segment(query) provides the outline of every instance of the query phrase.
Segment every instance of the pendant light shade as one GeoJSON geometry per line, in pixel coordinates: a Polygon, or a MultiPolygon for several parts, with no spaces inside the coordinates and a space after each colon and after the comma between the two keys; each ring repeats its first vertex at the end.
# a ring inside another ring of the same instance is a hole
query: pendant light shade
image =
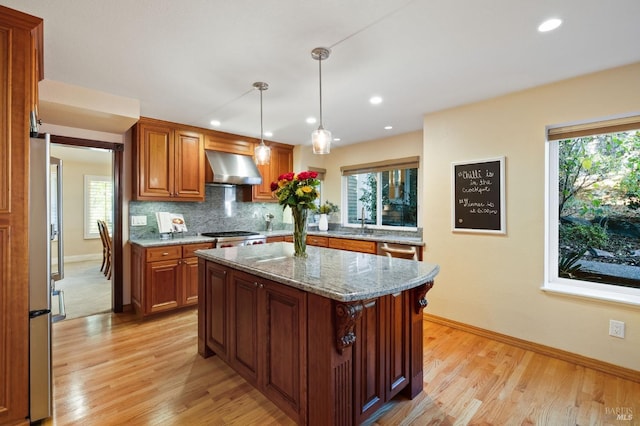
{"type": "Polygon", "coordinates": [[[322,109],[322,85],[321,64],[322,60],[329,58],[330,50],[327,48],[319,47],[312,50],[311,55],[313,59],[318,60],[319,68],[319,82],[320,116],[320,124],[317,130],[312,132],[312,138],[313,154],[329,154],[331,145],[332,137],[331,132],[323,128],[322,109]]]}
{"type": "Polygon", "coordinates": [[[271,153],[270,147],[266,146],[263,139],[264,132],[263,131],[263,113],[262,92],[268,89],[268,84],[264,82],[255,82],[252,86],[260,91],[260,144],[255,148],[254,153],[256,164],[261,165],[266,165],[270,163],[270,159],[271,153]]]}

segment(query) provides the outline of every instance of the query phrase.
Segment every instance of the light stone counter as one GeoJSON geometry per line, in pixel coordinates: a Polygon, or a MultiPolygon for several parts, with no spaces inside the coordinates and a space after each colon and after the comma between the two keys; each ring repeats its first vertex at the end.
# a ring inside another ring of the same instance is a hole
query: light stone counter
{"type": "MultiPolygon", "coordinates": [[[[326,231],[320,231],[308,228],[307,235],[318,236],[324,236],[334,238],[340,238],[357,240],[392,243],[419,246],[424,246],[425,244],[421,238],[399,234],[389,234],[363,233],[355,231],[336,231],[332,230],[326,231]]],[[[260,234],[270,237],[293,235],[292,230],[277,230],[273,231],[260,231],[260,234]]]]}
{"type": "Polygon", "coordinates": [[[202,236],[187,236],[183,237],[177,237],[169,239],[164,240],[159,238],[153,239],[143,239],[129,240],[130,244],[135,244],[145,248],[154,247],[158,247],[176,245],[190,244],[197,243],[206,243],[211,242],[213,243],[217,240],[214,238],[202,236]]]}
{"type": "Polygon", "coordinates": [[[307,258],[293,257],[294,247],[292,243],[279,242],[265,245],[242,246],[217,249],[199,250],[194,253],[200,258],[220,264],[331,299],[344,302],[358,301],[382,296],[413,288],[434,280],[440,266],[429,263],[341,250],[307,246],[307,258]]]}

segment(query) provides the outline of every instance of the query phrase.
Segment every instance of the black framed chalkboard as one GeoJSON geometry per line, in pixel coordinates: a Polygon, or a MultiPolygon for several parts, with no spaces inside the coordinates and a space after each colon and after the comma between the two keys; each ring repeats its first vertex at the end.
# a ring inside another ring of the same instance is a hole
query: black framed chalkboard
{"type": "Polygon", "coordinates": [[[468,162],[452,162],[452,231],[495,233],[506,234],[505,211],[505,177],[504,173],[505,157],[468,162]]]}

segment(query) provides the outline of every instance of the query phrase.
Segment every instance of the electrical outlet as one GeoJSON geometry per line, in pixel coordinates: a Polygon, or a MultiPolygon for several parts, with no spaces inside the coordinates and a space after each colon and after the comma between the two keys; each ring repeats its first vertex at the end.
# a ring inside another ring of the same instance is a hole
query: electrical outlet
{"type": "Polygon", "coordinates": [[[625,323],[621,321],[614,320],[610,320],[609,327],[609,335],[614,336],[612,337],[624,338],[625,336],[625,323]]]}
{"type": "Polygon", "coordinates": [[[147,225],[147,217],[145,216],[131,216],[130,225],[133,226],[143,226],[147,225]]]}

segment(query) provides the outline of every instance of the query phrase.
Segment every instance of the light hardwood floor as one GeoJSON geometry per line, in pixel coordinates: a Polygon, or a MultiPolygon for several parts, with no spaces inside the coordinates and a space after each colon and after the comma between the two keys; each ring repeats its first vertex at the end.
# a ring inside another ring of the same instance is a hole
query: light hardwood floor
{"type": "MultiPolygon", "coordinates": [[[[197,354],[197,310],[184,311],[139,322],[129,314],[103,314],[56,323],[53,327],[54,417],[45,424],[63,425],[291,425],[292,421],[216,357],[204,359],[197,354]]],[[[413,400],[397,399],[366,423],[373,425],[640,425],[640,384],[448,327],[425,321],[424,392],[413,400]],[[631,414],[632,420],[616,420],[616,412],[631,414]]]]}

